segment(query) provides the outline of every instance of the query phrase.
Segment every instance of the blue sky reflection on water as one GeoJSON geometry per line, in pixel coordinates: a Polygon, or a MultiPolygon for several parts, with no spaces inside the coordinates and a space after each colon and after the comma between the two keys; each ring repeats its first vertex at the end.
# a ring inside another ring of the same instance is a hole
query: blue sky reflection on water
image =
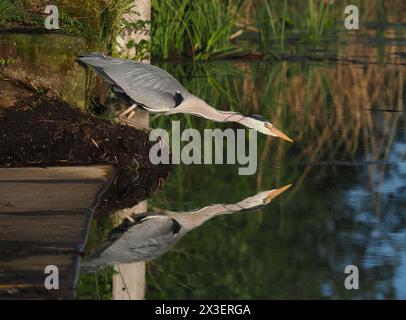
{"type": "MultiPolygon", "coordinates": [[[[373,194],[369,188],[365,188],[366,184],[352,188],[348,193],[348,204],[353,210],[357,223],[367,225],[369,237],[366,242],[366,250],[363,259],[362,267],[366,272],[375,268],[382,269],[381,274],[385,274],[385,265],[394,265],[393,278],[385,280],[381,279],[375,279],[379,282],[382,282],[381,289],[384,290],[387,285],[393,285],[395,292],[395,298],[400,299],[406,299],[406,210],[405,206],[406,198],[406,163],[405,159],[406,149],[406,142],[400,135],[400,139],[394,143],[388,157],[388,165],[382,180],[380,171],[374,174],[373,179],[376,193],[380,195],[380,208],[378,213],[376,205],[374,207],[373,194]],[[370,197],[370,203],[361,201],[361,205],[357,200],[370,197]]],[[[385,297],[378,292],[375,298],[380,299],[385,297]]],[[[368,174],[364,173],[364,178],[367,178],[368,174]]]]}

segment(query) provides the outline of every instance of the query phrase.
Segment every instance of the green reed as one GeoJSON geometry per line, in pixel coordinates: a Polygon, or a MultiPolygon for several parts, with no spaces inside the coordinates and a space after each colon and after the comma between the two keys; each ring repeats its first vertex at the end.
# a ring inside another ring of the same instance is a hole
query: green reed
{"type": "Polygon", "coordinates": [[[163,0],[165,1],[152,0],[153,14],[151,27],[152,41],[152,56],[157,59],[164,59],[187,56],[196,59],[206,60],[214,57],[219,58],[236,53],[239,49],[230,42],[230,37],[236,29],[234,25],[237,19],[237,13],[242,1],[240,0],[229,0],[225,1],[215,0],[198,0],[194,1],[184,0],[175,1],[163,0]]]}
{"type": "Polygon", "coordinates": [[[112,300],[112,279],[115,272],[113,267],[103,267],[93,273],[81,273],[78,280],[77,287],[77,295],[79,299],[106,300],[112,300]]]}
{"type": "Polygon", "coordinates": [[[328,26],[332,24],[332,22],[329,16],[331,4],[323,2],[324,1],[319,1],[319,5],[318,7],[314,0],[308,0],[308,8],[306,16],[306,20],[307,34],[309,38],[312,43],[317,43],[321,41],[325,31],[328,26]]]}
{"type": "Polygon", "coordinates": [[[268,1],[265,1],[260,9],[257,7],[255,11],[256,25],[258,29],[257,35],[259,47],[261,51],[266,51],[271,49],[277,47],[277,42],[285,42],[281,40],[284,38],[284,33],[281,32],[280,23],[276,19],[273,9],[268,1]]]}
{"type": "Polygon", "coordinates": [[[11,15],[13,10],[15,10],[14,4],[12,1],[8,0],[0,0],[0,24],[3,24],[11,15]]]}
{"type": "Polygon", "coordinates": [[[15,1],[17,0],[0,0],[0,26],[4,25],[8,22],[19,22],[23,21],[23,20],[26,15],[26,14],[23,9],[23,6],[26,1],[21,0],[15,1]]]}
{"type": "Polygon", "coordinates": [[[332,11],[332,4],[321,1],[309,0],[305,2],[288,1],[286,0],[280,3],[268,0],[257,2],[254,13],[258,47],[261,52],[276,55],[284,53],[288,50],[287,42],[303,44],[308,42],[313,45],[317,45],[322,40],[328,30],[334,26],[334,20],[337,14],[337,9],[332,11]]]}

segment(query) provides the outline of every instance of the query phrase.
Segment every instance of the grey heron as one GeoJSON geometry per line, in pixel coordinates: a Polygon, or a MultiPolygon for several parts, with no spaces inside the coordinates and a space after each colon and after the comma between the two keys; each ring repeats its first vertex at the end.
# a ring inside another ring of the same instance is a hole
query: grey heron
{"type": "Polygon", "coordinates": [[[275,198],[288,189],[292,185],[287,185],[280,188],[264,191],[233,204],[218,204],[210,205],[200,209],[183,212],[176,212],[158,209],[153,212],[134,214],[127,218],[117,227],[110,232],[109,239],[100,246],[92,256],[90,260],[84,262],[82,266],[85,271],[91,271],[102,266],[151,260],[163,254],[176,244],[176,242],[187,233],[200,226],[208,220],[216,216],[261,208],[267,205],[275,198]]]}
{"type": "Polygon", "coordinates": [[[90,66],[111,86],[114,93],[122,97],[128,102],[133,105],[119,115],[119,119],[124,122],[131,123],[131,118],[134,113],[134,109],[139,106],[150,112],[168,114],[183,113],[196,115],[217,122],[237,122],[245,126],[256,130],[264,134],[281,138],[290,142],[293,142],[290,138],[279,130],[272,124],[260,115],[244,115],[240,113],[231,111],[221,111],[212,107],[200,98],[192,94],[179,83],[174,77],[164,70],[158,67],[125,59],[111,58],[99,53],[88,53],[78,57],[79,63],[90,66]]]}

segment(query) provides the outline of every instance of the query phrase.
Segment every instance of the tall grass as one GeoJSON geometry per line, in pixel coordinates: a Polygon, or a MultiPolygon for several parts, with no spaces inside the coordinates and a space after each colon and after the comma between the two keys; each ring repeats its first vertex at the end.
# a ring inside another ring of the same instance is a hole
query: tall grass
{"type": "Polygon", "coordinates": [[[0,26],[4,25],[7,21],[14,20],[20,20],[23,13],[22,13],[20,9],[21,1],[5,0],[0,0],[0,26]]]}
{"type": "Polygon", "coordinates": [[[80,35],[86,38],[93,50],[100,50],[110,54],[114,53],[115,40],[118,34],[126,27],[122,18],[124,14],[130,11],[133,0],[83,0],[80,2],[69,2],[62,0],[55,0],[55,4],[59,6],[61,21],[60,26],[62,31],[75,34],[80,35]]]}
{"type": "Polygon", "coordinates": [[[282,14],[278,15],[277,11],[270,1],[265,1],[261,4],[257,4],[255,12],[256,18],[256,27],[258,30],[258,42],[260,50],[264,52],[265,51],[273,50],[275,54],[278,53],[283,52],[285,47],[286,33],[286,23],[288,19],[287,14],[287,0],[284,0],[282,14]]]}
{"type": "Polygon", "coordinates": [[[337,10],[331,10],[332,4],[321,1],[311,0],[305,1],[299,3],[285,0],[280,2],[276,2],[268,0],[264,0],[256,3],[254,15],[256,19],[254,27],[257,29],[257,36],[259,48],[261,52],[276,54],[284,53],[288,50],[287,43],[288,40],[301,44],[306,43],[317,46],[325,35],[326,30],[333,27],[337,10]]]}
{"type": "Polygon", "coordinates": [[[153,12],[151,29],[152,35],[152,56],[156,58],[165,59],[172,57],[178,57],[187,56],[199,59],[206,60],[215,57],[219,58],[239,51],[238,47],[231,44],[230,38],[236,29],[234,26],[238,16],[238,11],[242,2],[241,0],[228,0],[224,1],[216,0],[196,0],[192,1],[186,0],[173,1],[167,0],[152,0],[153,12]]]}
{"type": "Polygon", "coordinates": [[[93,273],[82,273],[78,279],[77,290],[78,298],[84,300],[84,299],[101,300],[112,300],[112,291],[113,287],[112,283],[112,279],[115,272],[113,267],[105,267],[100,269],[93,273]]]}
{"type": "MultiPolygon", "coordinates": [[[[301,46],[306,50],[308,45],[318,47],[334,28],[336,21],[344,17],[343,9],[346,2],[342,0],[328,2],[322,0],[288,1],[257,0],[253,1],[238,0],[152,0],[151,43],[141,43],[138,51],[151,50],[152,60],[191,57],[195,60],[219,59],[229,57],[240,56],[244,53],[262,53],[258,55],[279,55],[293,49],[301,50],[301,46]],[[245,6],[254,4],[254,10],[243,10],[245,6]]],[[[57,5],[60,10],[60,26],[62,32],[83,36],[89,40],[92,49],[114,54],[115,37],[126,27],[137,28],[137,23],[130,26],[124,24],[122,17],[132,4],[132,0],[84,0],[80,1],[54,0],[53,4],[57,5]]],[[[0,25],[10,21],[15,24],[43,26],[43,0],[0,0],[0,25]]],[[[404,6],[401,0],[389,0],[385,1],[375,0],[353,0],[354,4],[362,8],[360,20],[366,22],[373,20],[378,21],[379,24],[405,22],[401,13],[404,6]],[[390,7],[396,9],[386,10],[390,7]]]]}
{"type": "Polygon", "coordinates": [[[331,3],[326,3],[323,1],[319,1],[319,5],[315,4],[315,0],[308,0],[308,8],[306,18],[307,34],[309,38],[312,43],[318,43],[322,38],[327,27],[332,24],[331,18],[329,15],[330,11],[331,3]]]}
{"type": "Polygon", "coordinates": [[[8,0],[0,0],[0,23],[6,20],[11,13],[11,12],[14,8],[14,4],[12,1],[8,0]]]}

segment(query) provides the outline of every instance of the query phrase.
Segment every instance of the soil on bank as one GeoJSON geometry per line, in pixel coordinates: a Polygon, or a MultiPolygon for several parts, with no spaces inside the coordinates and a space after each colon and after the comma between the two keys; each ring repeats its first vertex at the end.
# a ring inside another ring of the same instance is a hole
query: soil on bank
{"type": "Polygon", "coordinates": [[[116,166],[117,176],[116,180],[102,198],[96,214],[108,213],[119,209],[131,207],[153,194],[163,183],[170,173],[170,165],[152,165],[149,159],[149,151],[152,144],[149,140],[148,132],[139,130],[129,126],[119,125],[107,120],[97,118],[77,108],[72,107],[63,101],[45,92],[36,92],[16,82],[8,80],[0,80],[0,95],[2,102],[0,106],[0,166],[5,167],[50,166],[110,164],[116,166]]]}

